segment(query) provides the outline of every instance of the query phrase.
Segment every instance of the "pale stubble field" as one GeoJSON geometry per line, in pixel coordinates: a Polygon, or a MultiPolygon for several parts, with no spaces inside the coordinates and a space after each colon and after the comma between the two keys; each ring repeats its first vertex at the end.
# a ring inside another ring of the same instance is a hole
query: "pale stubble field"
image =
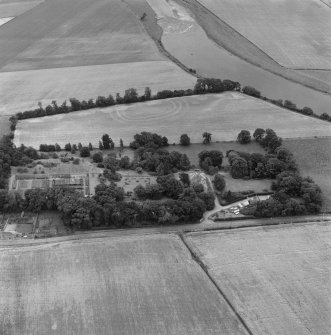
{"type": "Polygon", "coordinates": [[[331,256],[330,252],[331,242],[331,229],[328,223],[319,224],[289,225],[243,229],[232,231],[205,233],[192,233],[187,239],[199,256],[201,261],[207,266],[209,272],[240,315],[244,320],[254,335],[326,335],[330,334],[331,324],[330,314],[331,306],[331,256]]]}
{"type": "Polygon", "coordinates": [[[242,335],[247,334],[235,315],[202,270],[192,258],[189,252],[179,238],[174,235],[150,235],[65,242],[25,247],[10,247],[0,251],[0,331],[1,335],[42,334],[79,334],[84,335],[99,334],[133,334],[137,335],[156,334],[179,335],[205,334],[242,335]]]}
{"type": "Polygon", "coordinates": [[[192,143],[202,143],[202,133],[206,131],[211,132],[213,141],[223,141],[236,140],[238,133],[243,129],[247,129],[253,132],[257,128],[272,128],[283,138],[311,137],[316,136],[331,136],[331,130],[330,123],[289,111],[266,102],[234,92],[228,92],[221,94],[211,94],[152,101],[128,105],[119,105],[102,109],[96,109],[66,114],[20,121],[17,126],[14,140],[16,145],[24,144],[38,148],[41,143],[52,144],[56,143],[63,145],[69,142],[97,145],[99,140],[104,133],[108,133],[118,147],[121,137],[125,145],[129,145],[135,134],[144,131],[155,132],[167,137],[170,144],[179,142],[180,134],[187,133],[190,137],[192,143]]]}

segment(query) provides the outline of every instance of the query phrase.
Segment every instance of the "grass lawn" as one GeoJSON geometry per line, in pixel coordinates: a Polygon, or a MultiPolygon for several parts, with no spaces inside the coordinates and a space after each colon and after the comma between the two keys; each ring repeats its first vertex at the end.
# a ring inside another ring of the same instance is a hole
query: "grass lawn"
{"type": "Polygon", "coordinates": [[[240,179],[236,179],[232,178],[230,174],[221,172],[221,174],[225,176],[226,186],[225,191],[239,192],[243,191],[247,191],[251,190],[257,193],[261,192],[270,191],[272,181],[268,179],[252,179],[248,180],[240,179]]]}

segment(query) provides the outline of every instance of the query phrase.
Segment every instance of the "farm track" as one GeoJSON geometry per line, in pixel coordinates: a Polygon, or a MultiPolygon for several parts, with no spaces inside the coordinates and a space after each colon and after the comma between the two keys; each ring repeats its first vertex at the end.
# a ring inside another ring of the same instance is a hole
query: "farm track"
{"type": "Polygon", "coordinates": [[[250,329],[247,324],[235,308],[227,296],[223,291],[209,272],[207,267],[200,258],[194,247],[185,237],[183,234],[179,234],[179,236],[181,240],[190,253],[193,259],[204,272],[208,278],[209,280],[215,287],[219,293],[226,302],[235,315],[242,325],[249,335],[254,335],[252,331],[250,329]]]}
{"type": "Polygon", "coordinates": [[[40,246],[45,244],[62,243],[85,240],[101,239],[106,238],[119,238],[128,236],[162,234],[183,234],[200,232],[240,230],[258,227],[263,227],[287,225],[302,225],[325,222],[331,223],[331,214],[324,214],[322,215],[309,216],[263,219],[253,219],[233,220],[214,222],[208,221],[198,224],[190,224],[173,226],[153,227],[130,228],[114,229],[115,228],[85,231],[79,231],[71,235],[41,239],[9,240],[0,240],[0,249],[21,247],[40,246]]]}
{"type": "Polygon", "coordinates": [[[272,58],[266,53],[236,30],[230,26],[206,7],[196,0],[174,0],[189,9],[194,15],[197,22],[205,32],[210,39],[220,46],[236,56],[249,63],[288,80],[306,87],[326,94],[331,96],[331,86],[315,78],[309,77],[302,73],[296,72],[296,69],[288,68],[281,65],[272,58]]]}

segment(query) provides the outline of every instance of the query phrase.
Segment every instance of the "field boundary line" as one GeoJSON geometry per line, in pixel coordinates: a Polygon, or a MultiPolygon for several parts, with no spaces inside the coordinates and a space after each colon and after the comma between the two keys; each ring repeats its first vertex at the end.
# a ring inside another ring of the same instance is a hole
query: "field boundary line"
{"type": "Polygon", "coordinates": [[[331,6],[329,4],[322,0],[320,0],[323,4],[330,8],[331,8],[331,6]]]}
{"type": "MultiPolygon", "coordinates": [[[[243,35],[237,30],[230,25],[222,19],[216,14],[214,13],[204,5],[198,0],[183,0],[184,2],[188,2],[192,1],[198,4],[199,7],[199,4],[202,8],[210,14],[217,18],[220,21],[226,26],[237,34],[242,38],[249,42],[252,45],[268,58],[274,62],[278,65],[283,68],[288,68],[282,65],[273,58],[266,52],[246,37],[243,35]]],[[[232,52],[228,50],[228,51],[232,53],[232,52]]]]}
{"type": "Polygon", "coordinates": [[[178,235],[180,239],[183,243],[184,245],[191,255],[192,258],[198,265],[206,275],[210,281],[217,290],[218,292],[226,302],[230,308],[242,325],[246,331],[249,335],[254,335],[243,318],[241,316],[230,301],[229,299],[219,286],[211,275],[208,270],[208,268],[205,263],[201,260],[195,247],[192,246],[185,238],[184,234],[180,233],[178,235]]]}
{"type": "Polygon", "coordinates": [[[196,229],[186,229],[181,226],[177,228],[173,226],[168,226],[169,230],[161,228],[168,228],[166,227],[158,227],[152,226],[148,227],[120,229],[114,228],[99,230],[83,231],[77,234],[58,236],[41,239],[34,239],[24,240],[24,243],[10,243],[0,244],[0,250],[4,249],[20,247],[29,247],[52,244],[53,243],[80,242],[87,240],[124,237],[137,237],[160,234],[188,234],[210,232],[214,231],[239,230],[247,228],[255,228],[272,226],[291,225],[305,225],[321,223],[331,223],[331,216],[326,217],[313,218],[309,221],[299,220],[296,221],[292,220],[288,222],[282,221],[271,222],[265,223],[265,218],[256,223],[250,224],[243,224],[236,226],[203,227],[199,228],[198,223],[196,229]],[[111,234],[107,235],[107,233],[115,233],[111,234]]]}
{"type": "MultiPolygon", "coordinates": [[[[142,20],[126,1],[127,0],[122,0],[122,4],[123,2],[127,7],[130,12],[136,17],[138,22],[139,22],[146,33],[155,44],[159,52],[177,66],[187,73],[197,78],[203,78],[203,77],[196,73],[190,71],[188,67],[169,52],[167,51],[163,45],[162,41],[152,35],[147,28],[144,23],[144,20],[142,20]]],[[[148,3],[147,4],[151,9],[155,15],[154,9],[150,7],[148,3]]],[[[162,29],[162,33],[163,33],[163,29],[161,28],[162,29]]]]}
{"type": "Polygon", "coordinates": [[[198,11],[205,11],[205,13],[211,15],[222,24],[244,39],[258,50],[263,54],[269,58],[269,63],[271,60],[275,64],[267,63],[267,60],[264,61],[265,65],[261,65],[259,61],[254,59],[255,58],[246,57],[242,54],[224,45],[224,43],[220,43],[217,39],[212,38],[209,32],[203,28],[201,24],[197,22],[206,34],[210,40],[214,41],[218,45],[226,50],[235,56],[255,66],[275,75],[285,79],[289,81],[303,86],[312,90],[326,94],[330,96],[331,92],[326,88],[321,88],[314,85],[313,83],[305,82],[305,76],[300,76],[298,79],[294,74],[296,70],[286,67],[282,65],[276,61],[264,51],[228,24],[207,8],[197,0],[174,0],[181,4],[185,4],[193,13],[195,17],[199,16],[189,8],[191,7],[194,8],[198,11]],[[278,66],[281,70],[274,69],[278,66]],[[288,74],[286,71],[293,71],[288,74]]]}

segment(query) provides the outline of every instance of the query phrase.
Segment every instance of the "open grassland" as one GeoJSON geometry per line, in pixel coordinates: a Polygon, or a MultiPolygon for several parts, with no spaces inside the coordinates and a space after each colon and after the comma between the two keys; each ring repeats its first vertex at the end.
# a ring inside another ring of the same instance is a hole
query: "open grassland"
{"type": "Polygon", "coordinates": [[[223,1],[205,0],[200,0],[200,2],[253,43],[282,65],[291,68],[317,68],[315,69],[331,68],[331,37],[329,33],[331,30],[331,12],[320,0],[287,0],[283,1],[263,0],[227,0],[223,1]]]}
{"type": "Polygon", "coordinates": [[[5,71],[11,71],[76,66],[102,64],[113,64],[125,62],[150,61],[163,59],[154,43],[145,31],[140,21],[123,1],[111,0],[47,0],[32,10],[17,18],[9,25],[2,27],[0,31],[0,70],[5,71]]]}
{"type": "Polygon", "coordinates": [[[165,334],[170,335],[212,334],[237,335],[246,334],[238,320],[205,274],[192,258],[189,252],[177,236],[163,235],[150,235],[137,237],[120,237],[112,239],[94,239],[81,241],[43,244],[27,247],[11,247],[1,250],[0,257],[1,272],[0,279],[0,331],[1,335],[42,334],[96,334],[100,335],[105,334],[165,334]]]}
{"type": "Polygon", "coordinates": [[[181,134],[186,133],[190,136],[192,143],[202,143],[202,133],[206,131],[211,132],[213,141],[222,141],[236,138],[239,132],[243,129],[254,131],[257,127],[274,129],[278,135],[284,138],[289,137],[326,136],[331,135],[331,127],[329,123],[286,110],[266,102],[238,93],[228,92],[224,94],[220,94],[184,97],[126,105],[118,105],[103,109],[97,109],[47,117],[25,120],[18,123],[15,134],[15,144],[19,145],[23,143],[28,146],[38,147],[42,143],[58,143],[62,145],[69,142],[74,143],[91,143],[96,146],[102,134],[109,133],[114,142],[119,143],[121,137],[127,146],[137,132],[145,131],[156,132],[168,137],[170,143],[178,142],[181,134]]]}
{"type": "Polygon", "coordinates": [[[12,114],[26,110],[36,108],[39,101],[45,106],[55,99],[59,104],[72,97],[83,99],[95,98],[100,95],[108,96],[110,93],[115,97],[116,93],[120,93],[122,97],[125,90],[132,87],[137,89],[140,94],[142,94],[146,86],[150,87],[153,94],[160,90],[173,89],[182,89],[193,88],[196,81],[196,78],[183,71],[178,67],[169,61],[154,61],[152,62],[142,62],[76,67],[0,73],[0,114],[12,114]]]}
{"type": "Polygon", "coordinates": [[[311,176],[317,184],[321,187],[323,194],[322,193],[323,201],[323,211],[331,212],[331,138],[321,138],[317,139],[296,139],[286,140],[284,144],[294,155],[296,161],[297,161],[300,171],[303,176],[311,176]]]}
{"type": "Polygon", "coordinates": [[[331,326],[330,311],[331,303],[330,299],[331,293],[331,256],[330,252],[331,228],[328,223],[291,226],[253,228],[242,230],[207,233],[190,234],[187,239],[196,251],[200,259],[207,267],[210,273],[236,310],[246,323],[254,335],[326,335],[330,333],[331,326]]]}

